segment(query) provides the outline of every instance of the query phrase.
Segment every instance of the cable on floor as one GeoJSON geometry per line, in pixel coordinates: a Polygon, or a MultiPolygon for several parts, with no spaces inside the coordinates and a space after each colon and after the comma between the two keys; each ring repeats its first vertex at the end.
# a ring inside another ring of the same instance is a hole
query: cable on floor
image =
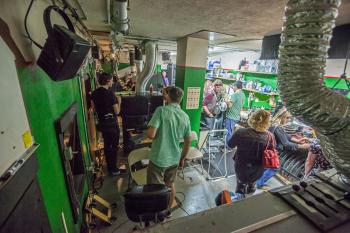
{"type": "Polygon", "coordinates": [[[190,214],[184,209],[183,204],[184,203],[186,199],[186,195],[182,192],[176,192],[176,194],[181,194],[183,196],[183,200],[181,202],[180,200],[175,194],[175,197],[176,201],[180,209],[182,210],[189,216],[190,214]]]}

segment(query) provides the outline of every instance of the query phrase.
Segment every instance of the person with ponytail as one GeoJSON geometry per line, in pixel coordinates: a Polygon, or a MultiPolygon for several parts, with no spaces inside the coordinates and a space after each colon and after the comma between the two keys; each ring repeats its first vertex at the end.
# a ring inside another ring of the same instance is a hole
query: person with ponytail
{"type": "Polygon", "coordinates": [[[281,152],[286,150],[291,151],[305,150],[309,149],[310,145],[307,140],[306,138],[302,138],[298,139],[293,137],[285,132],[283,128],[284,125],[289,121],[292,116],[287,110],[284,106],[283,108],[282,108],[278,111],[272,119],[271,123],[270,132],[274,134],[276,140],[277,146],[276,146],[278,151],[281,152]]]}

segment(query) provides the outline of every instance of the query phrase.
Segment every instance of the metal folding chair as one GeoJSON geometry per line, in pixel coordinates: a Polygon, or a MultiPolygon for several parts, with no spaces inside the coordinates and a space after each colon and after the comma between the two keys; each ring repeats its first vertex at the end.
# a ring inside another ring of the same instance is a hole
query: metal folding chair
{"type": "MultiPolygon", "coordinates": [[[[203,130],[205,131],[200,131],[200,135],[199,140],[197,134],[195,131],[192,131],[190,136],[191,140],[191,142],[198,142],[196,147],[191,146],[187,155],[185,159],[186,159],[187,162],[192,162],[196,160],[200,160],[200,164],[192,166],[188,166],[185,168],[195,167],[199,165],[201,166],[201,173],[203,174],[204,171],[203,166],[203,156],[202,149],[204,144],[207,139],[209,131],[207,130],[203,130]]],[[[186,164],[185,162],[185,165],[181,172],[182,174],[182,178],[180,175],[179,177],[183,179],[185,178],[184,171],[186,164]]]]}
{"type": "Polygon", "coordinates": [[[222,178],[226,178],[228,173],[227,168],[227,163],[226,159],[227,151],[227,129],[218,129],[216,130],[210,130],[209,133],[206,148],[208,156],[208,168],[206,172],[207,174],[207,179],[210,180],[218,179],[222,178]],[[221,174],[218,176],[211,176],[210,173],[211,169],[215,169],[221,174]],[[215,164],[218,166],[214,167],[212,164],[212,160],[214,160],[217,156],[221,156],[220,157],[219,161],[215,164]],[[224,171],[222,171],[218,168],[220,164],[222,164],[223,162],[224,167],[224,171]]]}
{"type": "Polygon", "coordinates": [[[150,147],[144,147],[142,148],[131,151],[128,157],[128,164],[129,166],[131,179],[138,185],[145,185],[147,182],[147,164],[149,163],[143,163],[150,160],[149,159],[150,147]]]}

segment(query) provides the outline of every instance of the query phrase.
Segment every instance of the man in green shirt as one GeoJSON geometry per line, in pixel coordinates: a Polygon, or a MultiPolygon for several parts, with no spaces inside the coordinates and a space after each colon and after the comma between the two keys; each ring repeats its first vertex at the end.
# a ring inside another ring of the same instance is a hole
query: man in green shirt
{"type": "Polygon", "coordinates": [[[245,96],[242,90],[242,82],[240,81],[236,81],[233,86],[234,94],[231,95],[230,100],[226,102],[228,106],[228,109],[226,113],[226,119],[225,124],[228,131],[227,136],[227,141],[232,137],[235,127],[235,126],[240,120],[240,113],[243,107],[245,96]]]}
{"type": "Polygon", "coordinates": [[[190,121],[188,115],[181,109],[179,104],[183,96],[183,90],[174,86],[168,86],[163,91],[163,95],[166,105],[157,108],[148,125],[147,136],[153,140],[150,155],[150,162],[148,167],[147,182],[149,184],[164,184],[171,189],[170,208],[175,200],[175,188],[174,183],[178,167],[183,167],[183,164],[190,147],[190,121]],[[180,141],[184,141],[182,152],[180,146],[180,141]]]}

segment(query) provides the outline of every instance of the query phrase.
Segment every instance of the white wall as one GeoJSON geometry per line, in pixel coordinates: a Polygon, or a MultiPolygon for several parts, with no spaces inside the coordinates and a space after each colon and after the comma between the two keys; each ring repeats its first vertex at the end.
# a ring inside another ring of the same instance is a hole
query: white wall
{"type": "MultiPolygon", "coordinates": [[[[326,71],[325,73],[326,75],[339,76],[343,73],[345,61],[345,59],[328,59],[326,63],[326,71]]],[[[346,68],[346,73],[349,78],[350,74],[350,61],[348,61],[347,70],[346,68]]]]}
{"type": "Polygon", "coordinates": [[[254,61],[254,60],[258,60],[260,57],[260,53],[258,52],[248,51],[246,52],[229,52],[220,54],[212,55],[208,55],[210,61],[211,60],[221,60],[221,64],[224,69],[238,69],[239,64],[242,59],[246,58],[250,63],[254,61]]]}
{"type": "MultiPolygon", "coordinates": [[[[245,57],[247,58],[247,59],[250,63],[260,58],[260,54],[261,53],[249,51],[251,52],[231,52],[213,55],[208,55],[208,59],[211,60],[221,60],[221,64],[224,69],[238,69],[239,62],[245,57]]],[[[343,72],[345,61],[345,59],[328,59],[327,58],[325,75],[340,76],[343,72]]],[[[346,72],[347,76],[350,77],[350,62],[349,60],[346,72]]]]}
{"type": "MultiPolygon", "coordinates": [[[[25,14],[29,5],[30,1],[28,0],[2,0],[0,10],[0,16],[8,25],[12,36],[19,49],[27,61],[34,61],[40,54],[41,50],[31,43],[25,36],[24,21],[25,14]]],[[[43,13],[45,8],[51,4],[51,1],[47,0],[35,0],[33,4],[32,8],[28,16],[27,23],[29,32],[32,38],[40,44],[44,45],[47,35],[43,20],[43,13]]],[[[52,13],[52,24],[58,24],[65,25],[64,20],[56,13],[52,13]]]]}

